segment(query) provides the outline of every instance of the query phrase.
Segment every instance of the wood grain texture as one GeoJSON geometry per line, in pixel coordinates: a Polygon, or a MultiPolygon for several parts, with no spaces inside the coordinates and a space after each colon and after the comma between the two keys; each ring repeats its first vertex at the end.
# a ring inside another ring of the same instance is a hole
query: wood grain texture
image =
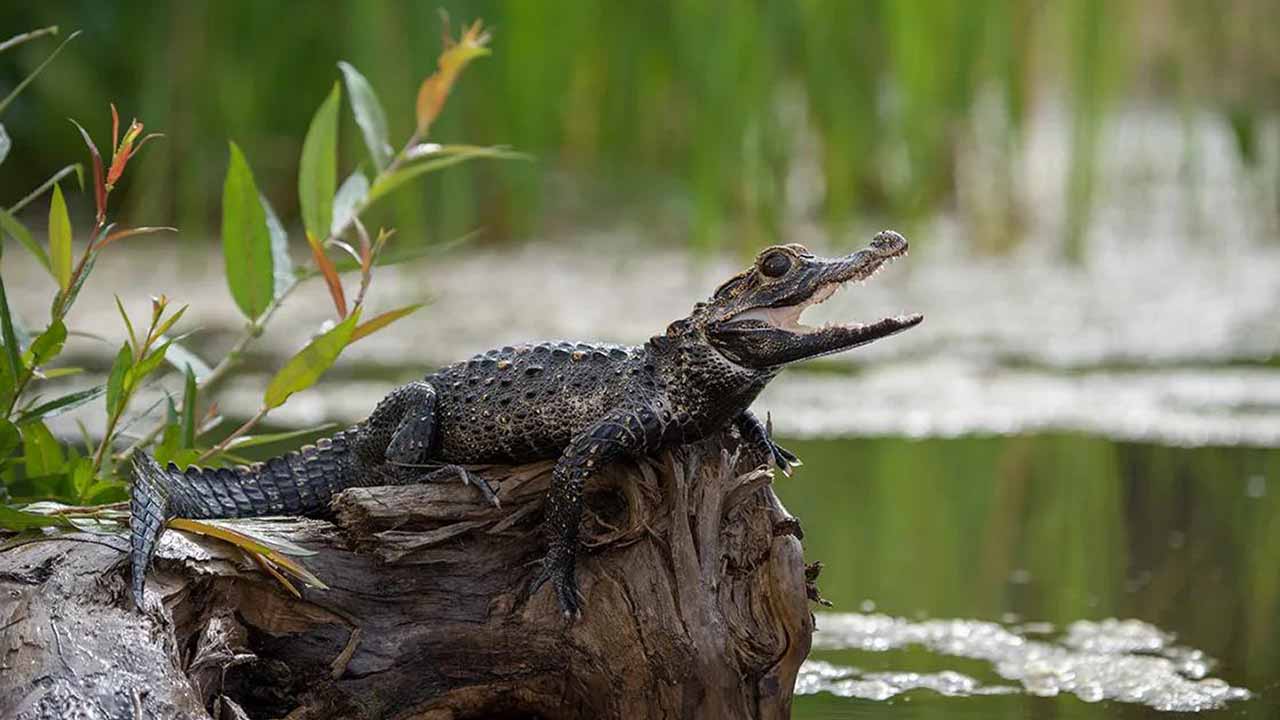
{"type": "Polygon", "coordinates": [[[809,649],[812,625],[798,523],[782,508],[756,458],[741,458],[727,435],[605,472],[589,487],[579,574],[584,601],[583,617],[573,623],[563,618],[549,589],[525,596],[545,546],[538,527],[552,463],[475,469],[497,486],[502,508],[487,505],[474,489],[455,483],[348,489],[334,499],[335,520],[263,519],[233,521],[236,528],[284,539],[317,552],[302,560],[330,589],[305,589],[297,600],[232,547],[212,540],[169,531],[156,558],[145,616],[128,609],[121,538],[90,536],[28,544],[0,552],[0,717],[337,718],[413,718],[449,720],[488,717],[597,718],[787,718],[796,672],[809,649]]]}

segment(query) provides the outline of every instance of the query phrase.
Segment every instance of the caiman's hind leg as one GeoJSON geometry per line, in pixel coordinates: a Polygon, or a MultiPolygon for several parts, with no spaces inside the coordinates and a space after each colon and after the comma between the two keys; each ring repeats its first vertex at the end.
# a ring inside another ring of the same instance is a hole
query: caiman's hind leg
{"type": "Polygon", "coordinates": [[[755,451],[767,458],[786,476],[790,476],[794,468],[803,464],[797,456],[773,442],[772,437],[771,427],[760,421],[754,414],[747,410],[738,415],[734,422],[744,442],[755,451]]]}
{"type": "Polygon", "coordinates": [[[435,444],[436,422],[436,392],[433,386],[424,381],[416,381],[398,388],[383,399],[362,425],[358,434],[357,451],[373,465],[383,461],[401,468],[431,470],[425,476],[417,472],[403,476],[405,482],[434,482],[456,476],[466,484],[474,486],[496,507],[499,503],[495,492],[488,482],[457,465],[431,462],[430,456],[435,444]]]}
{"type": "Polygon", "coordinates": [[[415,381],[395,389],[383,398],[368,417],[358,426],[354,448],[359,457],[371,467],[385,462],[397,464],[420,464],[426,462],[432,447],[435,430],[436,391],[428,382],[415,381]]]}

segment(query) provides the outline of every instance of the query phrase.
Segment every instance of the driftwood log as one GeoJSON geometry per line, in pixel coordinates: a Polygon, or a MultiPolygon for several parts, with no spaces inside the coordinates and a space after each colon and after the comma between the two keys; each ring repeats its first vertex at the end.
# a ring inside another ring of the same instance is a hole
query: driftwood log
{"type": "Polygon", "coordinates": [[[796,674],[809,649],[812,623],[798,526],[772,492],[769,475],[738,453],[731,437],[722,437],[605,473],[589,492],[579,571],[585,613],[577,622],[562,618],[552,592],[526,593],[543,548],[538,525],[552,464],[477,469],[499,487],[500,510],[486,505],[471,488],[455,483],[352,489],[335,498],[335,520],[269,519],[236,522],[236,527],[316,551],[302,561],[329,589],[303,589],[300,600],[230,544],[173,531],[167,532],[149,582],[146,614],[130,609],[120,537],[83,534],[29,543],[0,552],[0,718],[440,718],[787,718],[796,674]]]}

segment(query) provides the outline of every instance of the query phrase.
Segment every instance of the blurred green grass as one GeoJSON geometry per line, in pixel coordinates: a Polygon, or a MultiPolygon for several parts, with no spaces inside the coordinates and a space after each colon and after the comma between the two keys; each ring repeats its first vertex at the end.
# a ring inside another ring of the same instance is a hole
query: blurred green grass
{"type": "MultiPolygon", "coordinates": [[[[838,233],[855,217],[889,216],[901,226],[957,203],[956,156],[975,136],[970,130],[980,98],[995,97],[1006,166],[1018,158],[1029,108],[1040,99],[1060,94],[1070,104],[1071,142],[1064,253],[1076,256],[1092,202],[1099,129],[1119,97],[1148,97],[1192,112],[1209,111],[1230,125],[1241,158],[1254,162],[1280,93],[1280,53],[1276,0],[1239,0],[1222,4],[1188,0],[1073,0],[1059,4],[1027,0],[737,0],[721,3],[681,0],[643,2],[485,0],[439,2],[460,23],[480,16],[496,29],[493,54],[467,78],[436,129],[439,139],[510,145],[538,156],[539,162],[474,165],[432,179],[385,209],[403,238],[446,239],[481,225],[494,242],[629,216],[698,248],[758,246],[782,233],[786,182],[805,129],[815,138],[822,186],[808,211],[838,233]]],[[[109,100],[169,137],[144,155],[126,215],[179,225],[188,239],[214,234],[228,137],[253,157],[265,192],[285,216],[296,218],[292,189],[296,157],[308,116],[337,76],[336,61],[346,59],[362,69],[381,93],[396,138],[409,132],[415,84],[429,73],[440,43],[436,2],[191,2],[58,0],[10,4],[0,12],[3,35],[50,24],[86,32],[5,117],[14,146],[0,173],[0,197],[15,197],[81,151],[77,135],[60,118],[75,116],[99,134],[109,100]]],[[[0,56],[0,87],[10,86],[50,50],[45,41],[0,56]]],[[[998,248],[1017,240],[1016,207],[979,244],[998,248]]],[[[349,166],[362,158],[354,127],[346,127],[343,151],[349,166]]],[[[1010,191],[1012,170],[1007,166],[995,187],[1010,191]]]]}

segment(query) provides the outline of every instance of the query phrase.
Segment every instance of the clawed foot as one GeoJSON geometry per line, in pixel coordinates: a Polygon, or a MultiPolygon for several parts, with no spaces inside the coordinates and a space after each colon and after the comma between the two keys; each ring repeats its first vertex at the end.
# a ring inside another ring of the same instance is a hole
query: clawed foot
{"type": "Polygon", "coordinates": [[[753,417],[749,416],[749,422],[742,432],[745,440],[756,452],[765,457],[767,465],[780,470],[785,476],[790,477],[794,469],[802,465],[802,461],[793,453],[777,444],[773,440],[772,424],[771,417],[767,416],[763,425],[753,417]]]}
{"type": "Polygon", "coordinates": [[[575,620],[581,617],[581,606],[583,598],[577,584],[574,559],[562,549],[553,546],[541,562],[541,569],[530,585],[529,593],[530,597],[544,585],[550,579],[564,617],[575,620]]]}
{"type": "Polygon", "coordinates": [[[465,484],[477,488],[488,502],[495,507],[501,507],[496,491],[490,483],[482,477],[472,473],[462,466],[451,464],[440,465],[425,463],[398,462],[393,460],[390,464],[397,467],[406,468],[432,468],[425,476],[412,473],[400,478],[399,482],[421,482],[425,483],[438,482],[457,477],[465,484]]]}
{"type": "Polygon", "coordinates": [[[477,488],[489,503],[495,507],[500,507],[500,502],[495,490],[486,479],[480,476],[472,473],[460,465],[446,465],[427,476],[426,481],[431,482],[439,480],[452,475],[459,477],[464,484],[477,488]]]}
{"type": "Polygon", "coordinates": [[[796,455],[770,440],[769,443],[769,449],[773,465],[787,477],[791,476],[794,468],[802,465],[803,463],[796,455]]]}

